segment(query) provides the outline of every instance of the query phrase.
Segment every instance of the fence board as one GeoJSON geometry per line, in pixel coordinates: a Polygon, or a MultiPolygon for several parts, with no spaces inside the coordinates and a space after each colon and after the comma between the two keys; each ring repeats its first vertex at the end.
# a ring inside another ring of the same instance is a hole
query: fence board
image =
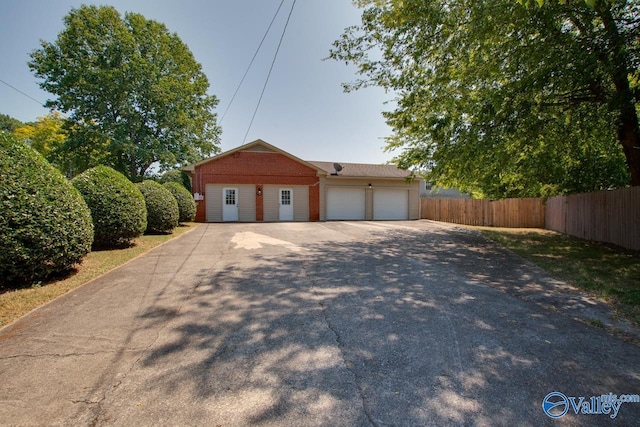
{"type": "Polygon", "coordinates": [[[629,249],[640,250],[640,187],[632,187],[624,189],[609,190],[566,196],[553,197],[547,200],[545,220],[547,228],[585,239],[612,243],[629,249]]]}
{"type": "Polygon", "coordinates": [[[439,199],[421,198],[422,218],[468,225],[525,228],[545,228],[585,239],[612,243],[629,249],[640,250],[640,187],[629,188],[547,198],[546,205],[541,198],[506,199],[494,201],[483,199],[439,199]]]}
{"type": "Polygon", "coordinates": [[[544,228],[544,206],[541,198],[508,199],[495,201],[486,199],[446,199],[422,198],[421,203],[422,218],[468,225],[481,226],[544,228]]]}

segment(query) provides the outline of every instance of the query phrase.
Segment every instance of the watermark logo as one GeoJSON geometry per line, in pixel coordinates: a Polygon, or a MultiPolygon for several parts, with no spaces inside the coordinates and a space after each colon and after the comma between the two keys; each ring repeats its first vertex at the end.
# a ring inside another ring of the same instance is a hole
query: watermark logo
{"type": "Polygon", "coordinates": [[[544,411],[546,415],[552,418],[559,418],[563,416],[568,412],[569,406],[569,402],[567,397],[563,393],[557,392],[551,392],[543,399],[542,406],[544,411]]]}
{"type": "Polygon", "coordinates": [[[558,392],[551,392],[545,396],[542,402],[542,408],[546,415],[555,419],[560,418],[567,414],[570,410],[576,414],[593,415],[606,414],[612,419],[616,418],[619,412],[622,403],[640,403],[640,395],[623,394],[619,396],[612,393],[588,398],[582,397],[569,397],[562,393],[558,392]]]}

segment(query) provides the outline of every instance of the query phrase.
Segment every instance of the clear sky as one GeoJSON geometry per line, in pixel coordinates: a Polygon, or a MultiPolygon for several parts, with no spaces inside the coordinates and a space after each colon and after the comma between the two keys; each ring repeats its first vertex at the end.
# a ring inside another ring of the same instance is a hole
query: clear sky
{"type": "MultiPolygon", "coordinates": [[[[315,160],[372,163],[384,163],[392,158],[394,154],[383,152],[384,138],[391,133],[380,112],[392,108],[384,102],[392,101],[393,96],[377,88],[369,88],[353,93],[343,93],[341,83],[356,80],[355,67],[331,60],[323,61],[328,55],[332,42],[340,36],[345,27],[359,23],[361,11],[348,0],[297,0],[295,7],[266,91],[246,142],[260,138],[304,160],[315,160]]],[[[113,5],[119,12],[132,11],[163,23],[187,44],[209,79],[211,91],[220,101],[216,111],[220,118],[231,100],[232,96],[281,0],[104,0],[100,1],[48,0],[0,0],[0,79],[43,102],[52,96],[39,88],[38,81],[28,68],[29,53],[40,46],[39,40],[54,41],[63,27],[62,18],[74,7],[92,3],[113,5]]],[[[293,0],[286,0],[253,66],[222,124],[222,150],[226,151],[242,144],[293,0]]],[[[0,112],[24,121],[33,121],[49,111],[0,82],[0,112]]]]}

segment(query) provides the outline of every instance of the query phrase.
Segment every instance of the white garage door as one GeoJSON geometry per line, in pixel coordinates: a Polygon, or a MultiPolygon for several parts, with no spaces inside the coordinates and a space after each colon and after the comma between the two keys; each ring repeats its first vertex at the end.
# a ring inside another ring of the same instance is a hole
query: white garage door
{"type": "Polygon", "coordinates": [[[329,187],[327,193],[327,220],[365,220],[365,190],[360,188],[329,187]]]}
{"type": "Polygon", "coordinates": [[[373,195],[373,220],[407,220],[409,215],[409,191],[405,189],[375,189],[373,195]]]}

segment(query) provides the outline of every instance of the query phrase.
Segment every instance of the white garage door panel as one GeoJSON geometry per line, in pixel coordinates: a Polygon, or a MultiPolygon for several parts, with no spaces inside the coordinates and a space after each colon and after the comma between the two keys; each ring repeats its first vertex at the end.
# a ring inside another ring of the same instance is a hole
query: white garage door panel
{"type": "Polygon", "coordinates": [[[365,220],[365,190],[360,188],[346,188],[334,187],[327,190],[327,220],[365,220]]]}
{"type": "Polygon", "coordinates": [[[375,189],[373,196],[373,220],[407,220],[409,212],[409,191],[405,189],[375,189]]]}

